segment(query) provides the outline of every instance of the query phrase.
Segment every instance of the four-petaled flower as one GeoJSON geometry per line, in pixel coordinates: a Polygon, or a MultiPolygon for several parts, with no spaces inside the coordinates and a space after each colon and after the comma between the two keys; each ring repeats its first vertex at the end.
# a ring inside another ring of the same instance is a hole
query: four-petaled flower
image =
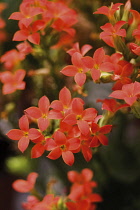
{"type": "Polygon", "coordinates": [[[92,58],[89,56],[83,57],[83,59],[82,60],[87,68],[90,69],[91,73],[92,79],[95,81],[99,79],[102,71],[105,72],[112,72],[114,69],[114,65],[110,62],[106,61],[106,57],[105,52],[103,48],[98,48],[94,53],[93,58],[92,58]]]}
{"type": "Polygon", "coordinates": [[[110,132],[112,128],[112,125],[107,125],[100,127],[99,126],[99,125],[93,122],[91,128],[91,136],[93,136],[91,141],[90,143],[90,147],[97,147],[101,144],[106,145],[108,145],[108,138],[104,135],[110,132]]]}
{"type": "Polygon", "coordinates": [[[112,23],[107,23],[103,26],[101,26],[101,29],[105,31],[100,33],[100,38],[103,39],[104,42],[110,46],[114,48],[115,47],[115,43],[114,43],[117,38],[120,37],[126,37],[126,31],[125,29],[121,29],[121,27],[125,24],[127,23],[124,21],[119,21],[114,25],[110,24],[112,23]]]}
{"type": "Polygon", "coordinates": [[[29,121],[26,115],[23,115],[19,120],[19,128],[21,129],[13,129],[8,132],[7,135],[10,139],[15,140],[19,140],[18,145],[19,150],[22,152],[24,152],[27,148],[29,144],[29,121]]]}
{"type": "Polygon", "coordinates": [[[122,99],[128,104],[131,106],[136,102],[140,95],[140,84],[139,82],[135,82],[133,83],[127,84],[122,86],[122,90],[117,90],[113,92],[108,96],[111,97],[119,99],[122,99]]]}
{"type": "Polygon", "coordinates": [[[73,138],[67,139],[65,135],[60,131],[56,131],[53,136],[54,137],[54,141],[53,139],[48,139],[46,148],[48,151],[51,150],[47,157],[54,160],[59,158],[62,154],[62,157],[65,163],[70,166],[73,165],[74,161],[74,158],[73,151],[77,149],[80,145],[80,140],[77,138],[73,138]]]}
{"type": "Polygon", "coordinates": [[[31,107],[26,109],[25,112],[27,115],[33,118],[37,119],[38,125],[40,130],[43,131],[47,129],[49,125],[49,108],[50,104],[49,100],[46,96],[42,96],[44,97],[41,97],[38,103],[38,107],[31,107]]]}
{"type": "Polygon", "coordinates": [[[80,86],[81,86],[85,83],[86,79],[86,73],[89,69],[84,65],[82,60],[82,56],[79,52],[75,52],[72,56],[72,64],[74,65],[69,65],[65,67],[61,70],[61,74],[62,73],[67,76],[74,76],[74,79],[76,83],[80,86]]]}

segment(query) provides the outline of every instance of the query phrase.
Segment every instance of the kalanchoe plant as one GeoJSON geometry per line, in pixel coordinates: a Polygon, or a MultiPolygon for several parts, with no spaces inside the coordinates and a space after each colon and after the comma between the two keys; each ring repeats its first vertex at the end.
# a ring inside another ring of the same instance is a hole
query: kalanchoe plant
{"type": "MultiPolygon", "coordinates": [[[[80,48],[79,44],[76,40],[76,30],[74,27],[78,20],[78,15],[76,11],[70,7],[70,1],[28,0],[23,0],[19,7],[19,11],[11,14],[9,18],[18,21],[19,30],[14,33],[13,41],[20,41],[16,48],[8,51],[2,55],[0,60],[2,68],[0,75],[0,81],[2,84],[2,93],[5,97],[10,95],[14,97],[19,90],[28,90],[26,82],[31,79],[35,82],[36,96],[35,98],[31,96],[30,106],[24,108],[24,113],[20,114],[19,121],[19,128],[14,128],[7,132],[9,139],[18,140],[18,148],[23,154],[28,148],[31,152],[31,158],[38,158],[44,155],[48,158],[54,161],[61,157],[66,165],[71,166],[77,161],[75,154],[81,153],[87,162],[91,161],[95,150],[100,147],[104,147],[109,145],[108,136],[112,130],[114,123],[114,119],[118,112],[125,112],[126,115],[133,113],[136,118],[140,118],[140,61],[139,57],[140,53],[140,13],[131,9],[131,2],[128,0],[125,5],[121,3],[111,4],[109,7],[103,6],[95,11],[93,15],[100,14],[107,16],[109,22],[100,27],[102,30],[99,37],[105,42],[106,47],[98,47],[91,56],[90,51],[93,47],[87,43],[80,48]],[[95,83],[112,83],[112,92],[105,97],[112,97],[110,98],[96,100],[102,103],[102,108],[104,111],[101,116],[95,108],[87,106],[85,98],[84,88],[87,81],[92,81],[95,83]],[[65,54],[65,51],[69,56],[70,60],[68,66],[66,61],[62,61],[61,54],[65,54]],[[36,61],[35,65],[28,66],[30,58],[36,61]],[[45,84],[48,89],[44,95],[45,89],[42,84],[45,84]],[[108,48],[111,48],[112,53],[108,53],[108,48]],[[47,80],[46,85],[44,82],[44,78],[47,80]],[[43,89],[42,93],[37,91],[43,89]],[[82,96],[77,95],[81,92],[82,96]]],[[[22,204],[23,209],[30,210],[92,210],[96,209],[96,202],[102,202],[102,197],[97,193],[93,193],[93,188],[97,186],[97,183],[91,180],[93,176],[93,171],[85,167],[81,172],[71,171],[68,172],[68,179],[72,184],[69,194],[63,197],[48,193],[42,196],[35,188],[35,182],[38,175],[35,171],[28,175],[27,180],[18,180],[13,183],[13,188],[19,192],[30,192],[26,203],[22,204]]],[[[0,21],[1,27],[4,27],[4,22],[0,21]]]]}

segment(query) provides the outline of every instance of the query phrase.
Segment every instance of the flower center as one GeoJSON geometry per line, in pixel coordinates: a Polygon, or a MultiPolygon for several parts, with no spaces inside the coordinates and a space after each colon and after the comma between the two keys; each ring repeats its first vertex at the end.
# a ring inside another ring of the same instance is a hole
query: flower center
{"type": "Polygon", "coordinates": [[[66,145],[61,145],[60,148],[63,152],[64,151],[66,150],[66,145]]]}

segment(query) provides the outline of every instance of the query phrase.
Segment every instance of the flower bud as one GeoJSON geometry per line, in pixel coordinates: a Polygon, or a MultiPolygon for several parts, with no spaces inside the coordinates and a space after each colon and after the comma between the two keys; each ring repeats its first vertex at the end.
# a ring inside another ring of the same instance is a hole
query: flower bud
{"type": "Polygon", "coordinates": [[[123,21],[128,21],[129,16],[129,12],[131,8],[131,4],[130,0],[128,0],[125,5],[124,8],[124,12],[122,18],[123,21]]]}
{"type": "Polygon", "coordinates": [[[103,83],[108,83],[112,81],[112,74],[107,72],[102,72],[101,74],[100,81],[103,83]]]}

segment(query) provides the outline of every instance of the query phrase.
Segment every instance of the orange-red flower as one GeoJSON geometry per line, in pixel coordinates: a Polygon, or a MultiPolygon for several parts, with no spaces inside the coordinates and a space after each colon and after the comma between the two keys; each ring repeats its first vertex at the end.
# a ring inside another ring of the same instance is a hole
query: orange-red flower
{"type": "Polygon", "coordinates": [[[86,73],[89,69],[86,67],[85,66],[83,63],[82,59],[82,55],[80,53],[76,52],[72,55],[72,64],[74,65],[69,65],[63,68],[60,72],[67,76],[74,76],[74,79],[76,83],[80,86],[81,86],[85,83],[86,79],[86,73]]]}
{"type": "Polygon", "coordinates": [[[27,180],[19,179],[13,182],[12,186],[14,189],[15,190],[19,192],[24,193],[32,191],[34,188],[35,183],[38,176],[38,174],[34,172],[33,172],[29,174],[27,178],[27,180]]]}
{"type": "Polygon", "coordinates": [[[90,69],[91,73],[92,79],[95,81],[99,79],[102,71],[105,72],[112,72],[114,69],[114,65],[110,62],[106,61],[106,57],[105,52],[103,48],[98,48],[94,53],[93,58],[92,58],[88,56],[84,57],[82,60],[87,68],[90,69]]]}
{"type": "Polygon", "coordinates": [[[80,145],[80,140],[77,138],[75,138],[67,139],[65,135],[60,131],[56,131],[53,135],[54,139],[48,139],[47,144],[47,145],[46,149],[51,151],[47,157],[54,160],[59,158],[62,154],[62,157],[65,163],[70,166],[73,165],[74,161],[74,158],[73,151],[77,149],[80,145]]]}
{"type": "Polygon", "coordinates": [[[19,128],[21,129],[13,129],[8,132],[7,135],[10,139],[15,140],[19,140],[18,145],[19,150],[22,152],[24,152],[27,148],[29,144],[29,121],[26,115],[23,115],[19,120],[19,128]]]}
{"type": "Polygon", "coordinates": [[[28,27],[33,21],[35,16],[37,16],[37,15],[42,13],[44,11],[39,7],[31,6],[31,2],[22,2],[24,3],[20,4],[20,12],[15,12],[10,15],[9,19],[19,20],[21,25],[21,23],[24,24],[25,27],[28,27]]]}
{"type": "Polygon", "coordinates": [[[41,97],[38,103],[38,107],[30,107],[25,110],[25,113],[32,118],[37,119],[38,125],[40,130],[43,131],[47,129],[49,125],[49,109],[50,103],[49,99],[45,96],[41,97]]]}
{"type": "Polygon", "coordinates": [[[102,103],[102,108],[103,110],[107,110],[113,113],[117,112],[118,110],[124,108],[124,107],[128,107],[128,104],[122,104],[118,102],[114,99],[103,99],[105,100],[98,99],[97,102],[102,102],[103,104],[102,103]]]}
{"type": "Polygon", "coordinates": [[[49,194],[45,196],[44,196],[43,200],[39,202],[35,205],[34,206],[32,209],[33,210],[46,210],[57,209],[58,199],[59,201],[59,196],[56,196],[55,198],[54,194],[49,194]]]}
{"type": "Polygon", "coordinates": [[[104,40],[103,41],[107,44],[112,47],[115,47],[114,40],[114,38],[115,40],[117,36],[122,37],[126,37],[126,31],[125,29],[121,29],[121,27],[125,24],[127,23],[124,21],[118,21],[114,26],[110,23],[107,23],[103,26],[101,26],[101,29],[105,31],[100,33],[100,38],[104,40]]]}
{"type": "Polygon", "coordinates": [[[115,82],[116,80],[115,84],[114,84],[112,89],[114,90],[118,90],[123,88],[121,87],[125,84],[128,84],[132,82],[132,80],[130,78],[131,74],[132,76],[133,70],[133,65],[130,63],[123,60],[121,61],[119,61],[118,64],[115,65],[114,76],[113,74],[112,78],[115,82]]]}
{"type": "Polygon", "coordinates": [[[80,43],[76,42],[71,49],[66,52],[72,56],[75,52],[79,52],[83,57],[91,48],[92,50],[92,46],[87,44],[82,46],[80,50],[79,44],[80,43]]]}
{"type": "Polygon", "coordinates": [[[133,82],[135,83],[126,84],[122,86],[122,90],[117,90],[113,92],[108,96],[111,97],[119,99],[122,99],[128,104],[131,106],[136,102],[140,95],[140,83],[138,82],[133,82]]]}
{"type": "Polygon", "coordinates": [[[40,42],[40,34],[38,32],[39,30],[44,29],[45,25],[45,22],[41,20],[37,20],[35,21],[30,25],[27,27],[21,23],[19,24],[20,30],[19,30],[14,34],[13,41],[23,41],[27,40],[34,44],[37,44],[37,46],[40,42]]]}
{"type": "Polygon", "coordinates": [[[124,4],[120,3],[112,4],[114,3],[112,3],[110,7],[104,6],[101,7],[97,9],[97,11],[92,14],[103,14],[107,16],[110,20],[113,18],[115,12],[120,9],[120,6],[124,4]]]}
{"type": "Polygon", "coordinates": [[[68,174],[68,179],[73,183],[70,190],[70,194],[67,196],[73,201],[75,201],[76,205],[70,205],[72,204],[68,202],[68,207],[72,210],[72,208],[73,206],[75,210],[81,210],[78,208],[82,206],[80,205],[83,204],[83,208],[81,209],[88,210],[91,208],[91,207],[93,203],[97,202],[101,202],[102,200],[101,196],[99,194],[91,192],[93,191],[93,190],[97,185],[98,184],[94,181],[91,181],[92,177],[93,177],[93,173],[90,169],[86,168],[82,170],[81,173],[79,173],[75,171],[69,171],[68,174]]]}
{"type": "Polygon", "coordinates": [[[14,73],[7,71],[1,73],[0,78],[2,83],[4,84],[2,88],[2,92],[5,96],[5,94],[10,94],[16,91],[17,90],[21,90],[25,89],[25,87],[26,83],[23,80],[25,76],[26,73],[25,70],[21,69],[19,70],[18,70],[14,73]]]}
{"type": "Polygon", "coordinates": [[[97,147],[101,144],[106,145],[108,145],[108,138],[104,135],[110,132],[112,128],[112,125],[107,125],[100,127],[99,126],[99,125],[93,122],[91,126],[91,136],[93,136],[90,143],[90,147],[97,147]]]}
{"type": "Polygon", "coordinates": [[[84,110],[82,101],[78,98],[74,98],[76,99],[73,99],[72,104],[72,110],[71,110],[72,112],[66,116],[63,120],[63,122],[64,122],[70,125],[74,125],[77,124],[79,129],[82,134],[86,136],[87,134],[88,136],[89,130],[89,123],[87,122],[91,122],[94,121],[97,115],[97,110],[93,108],[88,108],[84,110]]]}
{"type": "Polygon", "coordinates": [[[19,64],[19,62],[23,60],[25,58],[25,54],[19,52],[15,49],[11,49],[13,50],[8,51],[3,55],[1,57],[1,63],[4,63],[4,67],[8,70],[13,70],[14,67],[19,64]]]}

